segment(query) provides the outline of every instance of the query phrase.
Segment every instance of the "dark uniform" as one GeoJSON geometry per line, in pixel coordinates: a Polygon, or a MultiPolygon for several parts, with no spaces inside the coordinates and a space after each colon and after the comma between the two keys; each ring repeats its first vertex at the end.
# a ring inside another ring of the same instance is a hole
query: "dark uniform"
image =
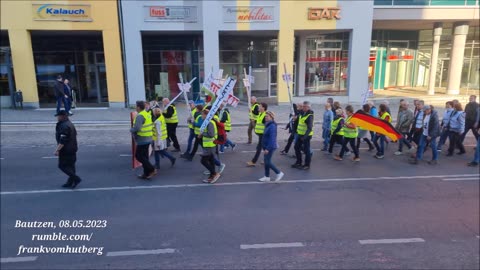
{"type": "MultiPolygon", "coordinates": [[[[60,170],[69,176],[67,182],[63,187],[70,187],[74,188],[81,181],[80,177],[76,175],[76,170],[75,166],[76,160],[76,154],[78,150],[77,137],[77,133],[75,128],[68,118],[65,119],[56,123],[56,138],[57,144],[62,144],[63,146],[59,152],[59,161],[58,166],[60,170]]],[[[64,112],[65,111],[61,111],[60,114],[64,112]]]]}

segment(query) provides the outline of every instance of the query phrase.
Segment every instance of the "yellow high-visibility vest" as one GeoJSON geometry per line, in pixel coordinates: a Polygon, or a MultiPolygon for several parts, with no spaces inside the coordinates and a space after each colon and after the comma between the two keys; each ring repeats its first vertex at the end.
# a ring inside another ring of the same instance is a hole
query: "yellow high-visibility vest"
{"type": "Polygon", "coordinates": [[[193,126],[193,122],[195,118],[196,108],[195,108],[191,110],[191,115],[192,123],[190,123],[189,122],[188,127],[191,129],[195,128],[193,126]]]}
{"type": "Polygon", "coordinates": [[[390,124],[392,122],[392,118],[390,114],[388,112],[384,112],[381,117],[382,120],[385,120],[388,115],[389,119],[390,120],[388,120],[390,124]]]}
{"type": "Polygon", "coordinates": [[[260,135],[264,133],[265,125],[263,122],[264,118],[265,118],[266,112],[263,112],[258,115],[258,116],[255,127],[255,133],[260,135]]]}
{"type": "Polygon", "coordinates": [[[194,133],[195,135],[199,135],[200,133],[200,126],[197,126],[201,118],[201,114],[199,114],[195,119],[194,124],[195,122],[194,133]]]}
{"type": "MultiPolygon", "coordinates": [[[[167,132],[166,123],[165,119],[163,115],[160,115],[157,119],[156,121],[160,121],[161,125],[161,140],[163,140],[167,139],[168,135],[167,132]]],[[[155,125],[153,131],[153,140],[157,140],[158,131],[157,130],[155,125]]]]}
{"type": "Polygon", "coordinates": [[[251,107],[251,109],[249,115],[249,116],[251,120],[257,120],[257,119],[259,115],[256,115],[253,113],[255,108],[259,106],[259,105],[257,102],[255,105],[254,103],[251,107]]]}
{"type": "MultiPolygon", "coordinates": [[[[214,127],[214,137],[210,137],[204,136],[202,138],[202,147],[205,148],[212,148],[216,146],[214,142],[215,139],[217,139],[218,133],[217,129],[216,124],[213,120],[210,120],[210,122],[214,127]]],[[[208,126],[207,127],[208,129],[208,126]]]]}
{"type": "MultiPolygon", "coordinates": [[[[344,117],[339,117],[339,118],[333,121],[332,120],[331,127],[331,134],[333,134],[333,133],[336,129],[340,122],[343,118],[344,117]]],[[[338,135],[343,136],[344,134],[344,133],[343,129],[341,129],[335,134],[338,135]]]]}
{"type": "MultiPolygon", "coordinates": [[[[343,129],[344,137],[347,138],[357,138],[358,136],[358,132],[357,128],[349,128],[345,125],[342,129],[343,129]]],[[[350,116],[345,120],[346,124],[349,124],[350,122],[351,116],[350,116]]]]}
{"type": "MultiPolygon", "coordinates": [[[[153,135],[153,124],[151,114],[144,110],[138,113],[143,116],[145,120],[140,130],[140,131],[137,132],[137,135],[143,137],[152,137],[153,135]]],[[[134,126],[135,125],[136,119],[136,117],[133,122],[134,126]]]]}
{"type": "MultiPolygon", "coordinates": [[[[300,135],[305,135],[305,134],[307,130],[307,124],[305,123],[308,118],[308,117],[312,116],[313,118],[313,114],[309,114],[304,116],[299,116],[299,120],[297,128],[297,134],[300,135]]],[[[313,120],[312,123],[312,129],[310,133],[309,132],[309,136],[313,136],[314,132],[313,125],[313,120]]]]}
{"type": "Polygon", "coordinates": [[[167,124],[178,123],[179,121],[178,122],[178,117],[176,109],[176,107],[172,104],[173,105],[169,105],[173,108],[174,112],[173,115],[169,118],[165,118],[167,124]]]}

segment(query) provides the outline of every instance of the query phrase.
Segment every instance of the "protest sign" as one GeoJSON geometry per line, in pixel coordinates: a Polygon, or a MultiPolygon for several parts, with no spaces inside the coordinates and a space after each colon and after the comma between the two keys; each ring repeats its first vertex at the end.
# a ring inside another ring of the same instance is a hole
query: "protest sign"
{"type": "Polygon", "coordinates": [[[201,134],[202,133],[219,108],[222,103],[226,100],[227,100],[229,96],[233,91],[234,85],[235,87],[236,80],[233,79],[229,77],[224,84],[221,89],[217,91],[218,95],[209,112],[200,129],[201,134]]]}

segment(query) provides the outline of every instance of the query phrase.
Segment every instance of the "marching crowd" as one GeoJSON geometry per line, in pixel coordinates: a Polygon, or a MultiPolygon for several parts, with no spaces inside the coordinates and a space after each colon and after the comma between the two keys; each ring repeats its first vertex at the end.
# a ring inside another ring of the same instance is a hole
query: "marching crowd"
{"type": "MultiPolygon", "coordinates": [[[[466,153],[463,142],[467,134],[471,129],[477,141],[477,145],[473,161],[469,162],[467,166],[478,166],[480,149],[479,142],[480,109],[475,96],[471,96],[470,101],[463,110],[462,105],[456,100],[446,102],[444,115],[441,119],[433,105],[427,105],[421,100],[415,100],[413,111],[406,100],[401,99],[395,129],[402,135],[398,142],[398,150],[393,154],[398,155],[409,154],[411,164],[417,164],[423,160],[424,153],[430,148],[432,153],[432,158],[427,164],[435,165],[438,161],[439,153],[449,139],[447,157],[453,156],[455,149],[459,149],[456,154],[461,155],[466,153]]],[[[131,130],[137,143],[136,159],[143,164],[144,173],[138,177],[145,179],[151,179],[160,167],[160,157],[167,157],[173,166],[177,160],[166,151],[171,141],[175,152],[179,152],[180,148],[176,134],[178,119],[176,108],[168,99],[162,99],[163,107],[168,107],[164,112],[156,102],[137,102],[138,115],[131,130]],[[152,143],[155,159],[155,166],[150,163],[148,149],[152,143]]],[[[351,119],[355,112],[353,106],[348,105],[343,108],[340,103],[329,98],[323,113],[322,130],[323,147],[321,151],[328,155],[332,155],[334,160],[340,161],[353,153],[352,162],[360,162],[360,146],[362,142],[368,144],[368,151],[376,151],[374,158],[379,159],[385,158],[385,148],[387,144],[394,143],[383,134],[371,131],[355,125],[351,119]],[[333,155],[333,151],[335,144],[341,145],[340,151],[333,155]]],[[[193,101],[189,101],[191,113],[188,119],[189,133],[186,151],[179,157],[192,161],[200,145],[202,149],[201,163],[207,170],[203,173],[209,176],[204,183],[215,183],[225,168],[225,164],[220,161],[219,153],[223,153],[225,148],[235,149],[236,144],[228,139],[227,134],[232,130],[231,115],[224,102],[202,132],[201,127],[212,106],[196,105],[193,101]]],[[[277,138],[277,125],[274,112],[268,110],[268,103],[258,103],[255,97],[251,97],[251,106],[249,110],[248,144],[252,144],[253,131],[258,137],[255,154],[251,160],[245,164],[249,167],[255,167],[263,151],[264,176],[258,181],[280,181],[284,175],[271,160],[278,147],[277,138]],[[277,176],[273,179],[269,178],[271,169],[277,176]]],[[[287,155],[293,144],[296,162],[290,167],[309,171],[313,152],[311,142],[314,132],[315,115],[308,100],[300,104],[294,104],[289,123],[285,128],[290,134],[285,147],[279,154],[287,155]]],[[[388,103],[382,103],[377,107],[370,101],[360,109],[364,113],[391,123],[392,117],[388,103]]]]}

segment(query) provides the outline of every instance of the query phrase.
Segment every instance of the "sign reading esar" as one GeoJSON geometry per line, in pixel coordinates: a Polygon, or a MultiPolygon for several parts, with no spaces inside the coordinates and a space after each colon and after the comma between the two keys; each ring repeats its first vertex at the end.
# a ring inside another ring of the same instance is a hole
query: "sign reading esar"
{"type": "Polygon", "coordinates": [[[308,20],[318,20],[325,19],[329,20],[336,19],[336,20],[341,19],[340,14],[340,8],[336,7],[322,7],[320,8],[309,8],[308,11],[308,20]]]}

